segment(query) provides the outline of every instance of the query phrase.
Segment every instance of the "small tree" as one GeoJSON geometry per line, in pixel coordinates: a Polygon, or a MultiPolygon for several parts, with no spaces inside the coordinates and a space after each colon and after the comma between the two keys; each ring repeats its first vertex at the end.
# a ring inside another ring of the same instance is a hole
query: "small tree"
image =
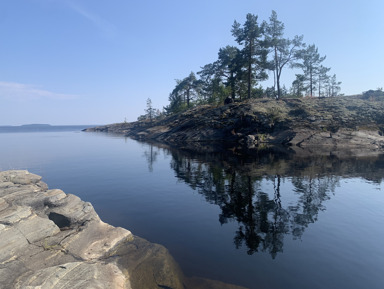
{"type": "Polygon", "coordinates": [[[300,51],[299,55],[302,60],[302,63],[295,65],[302,69],[306,80],[308,83],[308,88],[311,96],[313,96],[313,93],[316,88],[316,83],[317,85],[318,80],[316,76],[318,76],[321,65],[321,63],[325,60],[325,56],[321,57],[318,52],[318,48],[314,45],[309,45],[307,48],[300,51]]]}
{"type": "Polygon", "coordinates": [[[341,89],[340,86],[341,84],[342,83],[336,80],[336,74],[335,74],[331,77],[329,77],[327,85],[327,93],[328,97],[334,97],[338,95],[341,89]]]}
{"type": "Polygon", "coordinates": [[[195,74],[192,71],[188,76],[181,80],[176,80],[176,85],[169,97],[170,104],[164,108],[168,114],[176,113],[189,108],[193,105],[192,101],[195,99],[199,99],[201,95],[202,91],[202,81],[196,78],[195,74]]]}
{"type": "Polygon", "coordinates": [[[146,119],[149,119],[151,123],[152,122],[156,115],[156,108],[155,110],[152,106],[152,102],[150,98],[148,98],[147,101],[147,108],[145,109],[146,115],[146,119]]]}
{"type": "Polygon", "coordinates": [[[324,92],[323,94],[322,89],[326,89],[327,84],[329,81],[329,75],[327,74],[330,69],[321,65],[318,70],[318,95],[319,97],[327,95],[324,92]]]}
{"type": "Polygon", "coordinates": [[[291,91],[294,96],[298,97],[302,97],[304,92],[308,89],[307,88],[305,84],[305,76],[301,74],[296,74],[296,79],[293,81],[291,91]]]}

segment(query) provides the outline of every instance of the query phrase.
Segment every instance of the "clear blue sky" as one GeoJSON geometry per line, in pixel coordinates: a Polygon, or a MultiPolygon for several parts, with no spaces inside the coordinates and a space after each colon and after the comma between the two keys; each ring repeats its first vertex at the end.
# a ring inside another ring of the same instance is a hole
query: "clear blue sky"
{"type": "MultiPolygon", "coordinates": [[[[306,0],[196,0],[192,1],[166,0],[0,0],[0,125],[17,125],[29,123],[70,124],[103,124],[136,120],[138,116],[144,113],[147,98],[151,98],[154,107],[161,108],[168,104],[168,96],[174,87],[176,79],[182,79],[192,71],[197,72],[203,65],[216,61],[219,48],[235,44],[230,31],[234,20],[243,24],[247,13],[258,15],[260,22],[269,18],[272,10],[276,11],[279,19],[286,25],[286,36],[303,35],[305,43],[317,45],[321,55],[327,55],[324,65],[332,68],[330,74],[335,73],[342,84],[342,93],[349,95],[384,86],[384,0],[353,1],[337,0],[310,1],[306,0]]],[[[295,72],[286,69],[282,77],[286,86],[290,87],[295,72]]]]}

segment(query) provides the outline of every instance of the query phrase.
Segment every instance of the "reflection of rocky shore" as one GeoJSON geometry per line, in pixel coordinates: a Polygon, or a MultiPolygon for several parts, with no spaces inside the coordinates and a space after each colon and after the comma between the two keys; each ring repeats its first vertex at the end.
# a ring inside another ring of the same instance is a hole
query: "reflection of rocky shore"
{"type": "MultiPolygon", "coordinates": [[[[219,206],[221,210],[219,220],[222,225],[234,219],[239,225],[234,237],[234,243],[236,247],[246,246],[250,255],[258,251],[269,252],[274,259],[278,253],[283,251],[284,237],[290,234],[294,239],[300,238],[310,224],[316,222],[319,212],[326,209],[324,201],[329,200],[341,177],[362,177],[368,180],[381,183],[384,173],[384,155],[361,157],[350,157],[346,155],[315,155],[289,150],[272,150],[268,149],[247,151],[251,154],[234,149],[208,153],[199,153],[195,151],[187,150],[182,151],[163,146],[165,152],[172,155],[171,166],[175,173],[176,177],[182,180],[205,197],[206,201],[219,206]],[[296,194],[295,204],[282,204],[281,197],[287,194],[296,194]],[[292,184],[293,191],[283,191],[281,185],[284,181],[292,184]],[[263,185],[266,181],[273,184],[268,192],[263,185]]],[[[151,144],[151,152],[157,153],[151,144]]]]}
{"type": "Polygon", "coordinates": [[[169,288],[174,289],[183,288],[231,288],[235,289],[240,287],[223,284],[219,282],[195,278],[185,278],[173,259],[164,247],[149,242],[133,235],[129,231],[122,228],[116,228],[101,221],[90,203],[84,202],[74,195],[68,195],[57,189],[49,190],[46,184],[41,181],[41,177],[25,171],[2,171],[0,175],[0,283],[2,288],[40,288],[44,289],[57,288],[69,289],[80,288],[141,288],[169,288]]]}
{"type": "MultiPolygon", "coordinates": [[[[249,150],[244,150],[243,148],[229,147],[222,144],[205,145],[201,150],[193,148],[189,146],[179,147],[174,147],[158,143],[148,143],[149,148],[153,147],[159,149],[164,149],[166,153],[170,154],[176,159],[185,159],[193,160],[227,169],[235,169],[243,174],[253,176],[260,176],[277,175],[289,177],[296,176],[315,176],[333,175],[347,177],[361,177],[372,181],[381,182],[384,175],[384,154],[379,154],[361,149],[336,151],[307,149],[275,146],[249,150]]],[[[158,152],[152,148],[152,155],[150,151],[146,152],[148,164],[153,159],[158,152]]]]}

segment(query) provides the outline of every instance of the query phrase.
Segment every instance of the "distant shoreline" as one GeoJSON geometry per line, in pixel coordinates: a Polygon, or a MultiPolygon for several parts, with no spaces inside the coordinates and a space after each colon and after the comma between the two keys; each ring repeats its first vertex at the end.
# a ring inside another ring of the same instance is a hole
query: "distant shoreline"
{"type": "Polygon", "coordinates": [[[36,132],[49,132],[70,131],[81,131],[88,128],[94,127],[94,125],[53,125],[45,124],[47,125],[41,124],[26,124],[28,125],[12,126],[0,126],[0,133],[5,133],[36,132]]]}
{"type": "Polygon", "coordinates": [[[52,126],[49,124],[24,124],[20,126],[27,127],[43,127],[52,126]]]}
{"type": "Polygon", "coordinates": [[[68,126],[77,127],[92,127],[99,126],[96,124],[91,124],[85,125],[79,124],[69,125],[63,124],[65,125],[60,125],[42,124],[25,124],[21,125],[0,125],[0,127],[12,127],[16,128],[17,127],[70,127],[68,126]]]}

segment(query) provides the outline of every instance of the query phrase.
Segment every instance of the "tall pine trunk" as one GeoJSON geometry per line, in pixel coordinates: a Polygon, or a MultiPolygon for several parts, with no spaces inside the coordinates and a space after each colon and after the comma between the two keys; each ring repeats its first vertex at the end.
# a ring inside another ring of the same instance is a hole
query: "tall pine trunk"
{"type": "Polygon", "coordinates": [[[310,69],[310,95],[312,98],[313,94],[313,79],[312,66],[310,69]]]}
{"type": "Polygon", "coordinates": [[[277,99],[280,99],[281,95],[280,84],[280,76],[281,72],[279,71],[278,62],[277,48],[276,45],[274,49],[275,51],[275,66],[276,76],[277,92],[277,99]]]}
{"type": "Polygon", "coordinates": [[[251,91],[252,73],[252,48],[253,50],[252,44],[253,44],[251,40],[249,47],[248,64],[248,99],[252,98],[251,97],[251,91]]]}
{"type": "Polygon", "coordinates": [[[186,95],[187,93],[187,106],[189,109],[190,105],[190,91],[188,88],[186,95]]]}
{"type": "Polygon", "coordinates": [[[235,87],[234,74],[232,71],[230,74],[230,81],[231,95],[232,99],[235,99],[235,87]]]}

